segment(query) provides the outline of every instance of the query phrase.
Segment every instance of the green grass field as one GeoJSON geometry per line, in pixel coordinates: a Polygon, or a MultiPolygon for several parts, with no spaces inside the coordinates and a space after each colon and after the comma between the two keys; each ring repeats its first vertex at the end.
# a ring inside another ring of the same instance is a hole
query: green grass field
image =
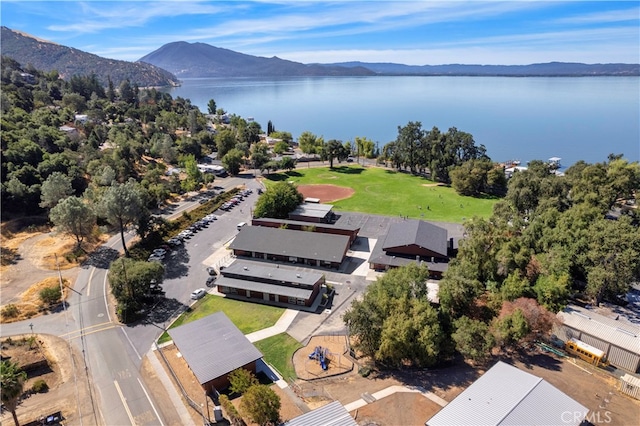
{"type": "Polygon", "coordinates": [[[286,333],[282,333],[263,340],[255,342],[254,345],[263,353],[265,361],[275,367],[285,380],[292,378],[297,378],[292,361],[293,353],[299,348],[303,346],[300,343],[286,333]]]}
{"type": "Polygon", "coordinates": [[[352,188],[356,191],[352,197],[331,203],[337,211],[350,211],[390,216],[408,216],[409,218],[458,223],[462,223],[466,219],[475,216],[487,218],[491,215],[493,206],[498,198],[475,198],[458,195],[452,187],[439,186],[434,182],[421,177],[376,167],[363,168],[357,165],[336,167],[332,170],[327,167],[319,168],[306,168],[302,166],[288,173],[279,173],[265,176],[268,181],[290,181],[299,185],[310,184],[329,184],[352,188]]]}
{"type": "MultiPolygon", "coordinates": [[[[245,334],[273,326],[284,312],[283,308],[234,300],[216,296],[207,295],[197,303],[189,310],[179,316],[177,320],[169,327],[170,329],[178,326],[207,316],[213,313],[220,311],[224,312],[235,325],[245,334]]],[[[171,340],[169,335],[165,331],[158,341],[158,343],[163,343],[171,340]]]]}

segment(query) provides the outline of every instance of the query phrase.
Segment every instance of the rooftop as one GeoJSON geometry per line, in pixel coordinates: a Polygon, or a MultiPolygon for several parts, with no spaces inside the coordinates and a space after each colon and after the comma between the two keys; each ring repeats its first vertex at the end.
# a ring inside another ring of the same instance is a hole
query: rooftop
{"type": "Polygon", "coordinates": [[[640,353],[640,327],[626,322],[604,316],[582,307],[572,305],[557,314],[566,326],[579,330],[590,335],[619,347],[636,353],[640,353]]]}
{"type": "Polygon", "coordinates": [[[256,226],[246,226],[241,228],[235,239],[229,245],[230,249],[275,255],[318,260],[326,262],[332,262],[341,263],[349,246],[349,237],[344,235],[338,235],[256,226]]]}
{"type": "Polygon", "coordinates": [[[217,312],[201,319],[167,330],[178,349],[201,385],[212,380],[225,375],[238,368],[262,358],[262,354],[242,333],[223,312],[217,312]]]}
{"type": "Polygon", "coordinates": [[[503,362],[499,361],[483,375],[440,411],[427,421],[427,426],[450,425],[521,425],[528,424],[549,425],[554,424],[579,425],[589,411],[588,409],[542,379],[503,362]]]}

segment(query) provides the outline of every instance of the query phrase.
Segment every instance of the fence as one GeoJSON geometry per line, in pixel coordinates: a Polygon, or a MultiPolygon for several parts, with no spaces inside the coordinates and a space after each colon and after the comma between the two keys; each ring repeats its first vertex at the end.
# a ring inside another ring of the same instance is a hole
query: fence
{"type": "Polygon", "coordinates": [[[182,385],[179,379],[168,361],[160,347],[154,342],[155,349],[161,356],[173,380],[178,387],[182,395],[189,405],[199,414],[200,414],[204,419],[205,415],[200,405],[195,402],[188,394],[182,385]]]}

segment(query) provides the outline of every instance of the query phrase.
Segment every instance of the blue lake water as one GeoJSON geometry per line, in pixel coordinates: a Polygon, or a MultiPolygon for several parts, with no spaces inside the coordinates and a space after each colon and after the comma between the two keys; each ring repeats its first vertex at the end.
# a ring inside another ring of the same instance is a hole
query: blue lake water
{"type": "Polygon", "coordinates": [[[443,132],[452,126],[472,134],[477,144],[485,144],[488,155],[495,161],[519,159],[523,164],[533,159],[545,160],[551,157],[561,157],[563,165],[568,166],[581,159],[590,163],[606,161],[608,153],[623,154],[629,161],[640,161],[640,77],[586,77],[574,78],[552,77],[463,77],[378,76],[374,77],[329,77],[266,79],[246,78],[224,79],[185,79],[180,87],[168,89],[172,96],[187,98],[205,113],[209,99],[214,99],[218,107],[244,118],[253,117],[265,130],[270,119],[277,130],[288,131],[296,138],[305,130],[328,139],[351,140],[357,136],[367,137],[381,146],[396,139],[399,127],[411,121],[419,121],[427,131],[436,126],[443,132]]]}

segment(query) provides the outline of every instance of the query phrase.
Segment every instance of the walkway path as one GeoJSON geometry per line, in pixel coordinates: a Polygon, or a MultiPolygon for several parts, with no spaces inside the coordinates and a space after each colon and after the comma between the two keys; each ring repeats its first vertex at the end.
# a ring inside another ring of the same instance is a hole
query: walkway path
{"type": "Polygon", "coordinates": [[[289,327],[298,313],[298,311],[293,309],[287,309],[281,316],[274,326],[269,327],[246,335],[247,339],[252,343],[259,341],[278,334],[285,332],[289,327]]]}
{"type": "Polygon", "coordinates": [[[418,386],[412,387],[401,386],[395,385],[396,386],[391,386],[370,395],[366,394],[360,399],[345,405],[346,410],[350,412],[366,405],[371,402],[375,402],[375,401],[391,395],[398,392],[409,392],[420,393],[426,398],[443,407],[447,405],[447,401],[439,397],[433,393],[425,390],[424,388],[418,386]]]}

